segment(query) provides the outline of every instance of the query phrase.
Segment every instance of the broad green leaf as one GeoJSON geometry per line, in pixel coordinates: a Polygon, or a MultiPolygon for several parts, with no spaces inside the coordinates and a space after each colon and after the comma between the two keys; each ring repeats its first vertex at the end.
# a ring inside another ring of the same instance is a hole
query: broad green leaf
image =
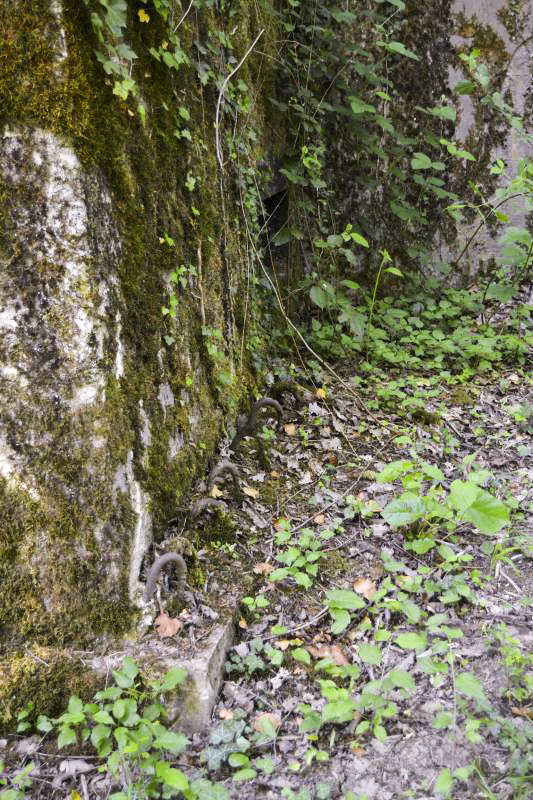
{"type": "Polygon", "coordinates": [[[398,669],[394,669],[389,673],[388,678],[394,686],[400,687],[406,689],[410,691],[415,689],[415,682],[411,674],[407,671],[398,669]]]}
{"type": "Polygon", "coordinates": [[[416,553],[420,555],[426,553],[435,547],[436,543],[434,540],[425,538],[427,539],[418,539],[413,541],[409,543],[409,550],[416,553]]]}
{"type": "Polygon", "coordinates": [[[355,700],[351,698],[341,699],[326,704],[322,710],[321,716],[323,723],[332,722],[336,722],[343,723],[351,721],[354,717],[354,713],[356,706],[355,700]]]}
{"type": "Polygon", "coordinates": [[[188,789],[189,784],[186,775],[181,770],[171,767],[170,764],[164,761],[160,761],[156,763],[156,775],[159,780],[163,782],[165,786],[176,789],[183,792],[188,789]]]}
{"type": "Polygon", "coordinates": [[[424,462],[422,466],[423,471],[426,475],[432,479],[437,482],[444,482],[445,476],[443,472],[436,466],[426,462],[424,462]]]}
{"type": "Polygon", "coordinates": [[[473,504],[480,491],[479,487],[472,483],[459,480],[454,480],[450,487],[449,501],[453,508],[462,513],[470,506],[473,504]]]}
{"type": "Polygon", "coordinates": [[[434,789],[436,793],[444,797],[448,797],[450,794],[452,788],[453,782],[452,774],[449,768],[446,767],[441,770],[434,785],[434,789]]]}
{"type": "Polygon", "coordinates": [[[181,733],[168,730],[166,730],[157,737],[153,743],[153,745],[156,749],[165,750],[175,756],[180,754],[185,748],[189,741],[185,735],[181,733]]]}
{"type": "Polygon", "coordinates": [[[381,515],[391,527],[398,527],[411,524],[424,516],[426,512],[425,506],[422,498],[417,494],[405,492],[398,498],[392,501],[382,510],[381,515]]]}
{"type": "Polygon", "coordinates": [[[457,690],[461,693],[476,700],[485,705],[488,703],[482,687],[479,681],[473,673],[468,672],[464,672],[457,675],[455,683],[457,690]]]}
{"type": "Polygon", "coordinates": [[[352,113],[357,114],[365,113],[370,112],[375,112],[375,107],[366,103],[362,100],[356,96],[351,95],[348,98],[352,112],[352,113]]]}
{"type": "Polygon", "coordinates": [[[377,44],[392,52],[403,55],[415,60],[419,60],[419,57],[412,51],[407,49],[401,42],[395,41],[384,42],[379,40],[377,44]]]}
{"type": "MultiPolygon", "coordinates": [[[[106,725],[114,725],[115,722],[107,710],[102,709],[95,713],[92,717],[96,723],[106,725]]],[[[120,716],[116,715],[117,719],[120,719],[120,716]]],[[[114,714],[116,709],[113,709],[114,714]]],[[[121,702],[120,700],[115,702],[121,702]]]]}
{"type": "Polygon", "coordinates": [[[257,776],[257,771],[250,767],[246,767],[236,772],[232,775],[232,780],[235,782],[242,782],[252,780],[257,776]]]}
{"type": "Polygon", "coordinates": [[[77,742],[77,738],[76,733],[73,729],[67,726],[62,728],[59,734],[57,744],[60,749],[64,747],[77,742]]]}
{"type": "Polygon", "coordinates": [[[362,661],[367,664],[376,665],[380,663],[382,655],[380,648],[376,645],[364,643],[360,643],[358,647],[358,653],[362,661]]]}
{"type": "Polygon", "coordinates": [[[413,170],[422,169],[428,169],[432,167],[432,161],[428,156],[421,152],[415,152],[414,156],[411,160],[411,166],[413,170]]]}
{"type": "Polygon", "coordinates": [[[326,592],[326,597],[328,605],[332,608],[354,610],[364,608],[366,605],[365,601],[361,597],[361,596],[350,590],[344,589],[337,589],[326,592]]]}
{"type": "Polygon", "coordinates": [[[311,658],[309,653],[306,649],[302,648],[296,648],[290,652],[294,659],[305,664],[310,665],[311,663],[311,658]]]}
{"type": "Polygon", "coordinates": [[[331,627],[331,632],[336,635],[340,634],[350,624],[351,618],[349,612],[343,609],[334,609],[330,609],[330,613],[334,621],[331,627]]]}
{"type": "Polygon", "coordinates": [[[453,721],[453,715],[449,712],[445,711],[441,711],[437,713],[432,722],[432,727],[437,729],[441,729],[450,727],[453,721]]]}
{"type": "Polygon", "coordinates": [[[478,495],[474,501],[466,510],[463,514],[463,517],[470,522],[479,530],[483,533],[490,535],[496,533],[509,523],[509,509],[499,500],[483,490],[478,490],[478,495]]]}
{"type": "Polygon", "coordinates": [[[170,691],[183,682],[188,676],[187,670],[181,667],[175,667],[167,672],[163,677],[161,687],[161,691],[170,691]]]}
{"type": "Polygon", "coordinates": [[[393,274],[400,277],[403,277],[403,274],[398,268],[394,267],[389,267],[384,270],[385,272],[393,274]]]}
{"type": "Polygon", "coordinates": [[[413,464],[411,461],[403,460],[398,460],[389,464],[376,476],[376,480],[381,483],[391,483],[406,473],[413,469],[413,464]]]}
{"type": "Polygon", "coordinates": [[[475,84],[471,81],[467,80],[462,80],[457,83],[453,88],[456,93],[460,95],[469,95],[475,92],[476,88],[475,84]]]}
{"type": "Polygon", "coordinates": [[[419,607],[410,599],[405,600],[401,601],[400,606],[401,610],[406,616],[408,620],[411,624],[417,624],[420,619],[421,611],[419,607]]]}
{"type": "Polygon", "coordinates": [[[319,286],[313,286],[310,290],[310,298],[319,308],[324,309],[328,302],[328,298],[326,294],[323,289],[319,286]]]}
{"type": "Polygon", "coordinates": [[[442,106],[438,107],[428,108],[425,110],[430,114],[436,116],[440,118],[449,120],[454,121],[456,120],[456,111],[454,107],[450,106],[442,106]]]}
{"type": "Polygon", "coordinates": [[[395,642],[402,648],[410,650],[420,651],[425,649],[427,645],[427,638],[425,634],[411,632],[399,634],[395,639],[395,642]]]}
{"type": "Polygon", "coordinates": [[[235,767],[241,767],[250,765],[250,759],[246,754],[238,752],[234,752],[229,755],[228,760],[230,766],[235,767]]]}

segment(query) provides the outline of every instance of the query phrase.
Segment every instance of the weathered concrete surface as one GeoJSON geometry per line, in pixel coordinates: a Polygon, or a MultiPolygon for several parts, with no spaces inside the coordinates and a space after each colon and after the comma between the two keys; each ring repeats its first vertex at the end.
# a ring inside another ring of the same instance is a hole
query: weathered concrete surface
{"type": "MultiPolygon", "coordinates": [[[[468,52],[477,47],[480,51],[479,60],[488,65],[492,79],[489,91],[499,91],[517,115],[525,117],[531,133],[533,118],[532,69],[533,47],[533,3],[529,0],[514,2],[507,0],[453,0],[451,10],[453,25],[450,40],[456,52],[468,52]]],[[[493,189],[505,186],[510,178],[516,177],[520,160],[531,155],[531,146],[515,127],[499,125],[496,117],[489,122],[481,118],[479,106],[467,94],[458,98],[459,112],[455,136],[467,149],[474,144],[479,153],[494,163],[498,159],[504,160],[507,178],[501,178],[493,189]]],[[[465,262],[470,264],[470,271],[475,272],[479,263],[500,255],[498,244],[499,233],[484,226],[469,249],[465,262]]],[[[505,203],[500,209],[509,216],[509,224],[527,228],[527,212],[523,198],[517,198],[505,203]]],[[[451,257],[458,254],[478,224],[479,220],[471,224],[460,226],[451,257]]],[[[467,74],[452,63],[450,67],[450,84],[452,88],[460,80],[467,78],[467,74]]]]}
{"type": "MultiPolygon", "coordinates": [[[[39,665],[61,662],[67,672],[69,647],[90,647],[135,630],[142,606],[143,561],[203,469],[226,424],[252,390],[255,378],[246,346],[247,280],[238,227],[232,222],[240,209],[234,187],[219,174],[214,153],[214,104],[207,102],[194,64],[178,73],[158,67],[141,37],[163,35],[153,14],[153,34],[132,27],[135,48],[147,56],[137,75],[146,109],[144,120],[116,96],[94,52],[96,44],[87,7],[76,0],[11,0],[1,5],[0,152],[0,537],[0,722],[12,723],[17,710],[33,692],[39,665]],[[187,104],[194,142],[177,138],[175,117],[161,113],[164,99],[179,94],[187,104]],[[176,284],[176,319],[161,314],[168,302],[169,276],[182,263],[189,269],[185,284],[176,284]],[[163,236],[174,239],[172,249],[163,236]]],[[[241,16],[238,28],[231,19],[210,19],[215,12],[205,9],[202,24],[231,25],[236,51],[245,51],[261,26],[257,10],[240,1],[232,10],[241,16]]],[[[239,74],[253,84],[256,68],[267,79],[269,68],[250,57],[239,74]]],[[[180,29],[185,43],[196,35],[191,16],[180,29]]],[[[254,99],[258,130],[266,101],[259,95],[254,99]]],[[[36,697],[37,704],[52,711],[48,697],[36,697]]],[[[268,30],[262,39],[269,48],[268,30]]]]}

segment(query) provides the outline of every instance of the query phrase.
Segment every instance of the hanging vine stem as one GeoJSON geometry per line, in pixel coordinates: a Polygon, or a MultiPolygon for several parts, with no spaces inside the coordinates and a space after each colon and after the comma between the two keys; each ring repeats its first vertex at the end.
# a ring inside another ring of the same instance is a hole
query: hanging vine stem
{"type": "Polygon", "coordinates": [[[221,104],[228,84],[231,79],[237,72],[250,54],[265,31],[264,27],[259,33],[238,64],[228,75],[225,79],[221,87],[218,98],[216,109],[215,128],[216,148],[217,160],[222,171],[224,168],[223,156],[220,143],[220,125],[219,127],[221,104]]]}
{"type": "Polygon", "coordinates": [[[367,416],[379,424],[378,420],[369,410],[359,396],[348,383],[346,383],[336,371],[318,354],[313,349],[308,343],[305,338],[287,314],[277,287],[272,280],[256,248],[252,237],[248,228],[248,222],[241,194],[240,201],[241,209],[247,230],[247,234],[257,260],[265,277],[273,290],[278,306],[282,315],[289,327],[301,341],[305,347],[318,362],[332,375],[333,375],[355,400],[359,408],[365,412],[367,416]]]}

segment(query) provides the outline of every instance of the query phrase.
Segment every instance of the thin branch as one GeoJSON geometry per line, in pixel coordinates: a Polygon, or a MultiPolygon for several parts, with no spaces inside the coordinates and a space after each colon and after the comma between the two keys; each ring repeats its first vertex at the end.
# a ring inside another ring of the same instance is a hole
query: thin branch
{"type": "Polygon", "coordinates": [[[191,9],[193,5],[194,0],[191,0],[191,1],[187,9],[176,26],[173,31],[173,33],[177,33],[176,32],[184,21],[191,9]]]}
{"type": "Polygon", "coordinates": [[[221,104],[228,84],[231,79],[240,68],[255,46],[266,29],[263,28],[259,33],[252,44],[248,49],[241,60],[225,79],[220,90],[217,102],[216,111],[215,127],[216,139],[216,147],[217,159],[221,169],[224,169],[223,157],[221,149],[220,141],[219,124],[221,104]]]}

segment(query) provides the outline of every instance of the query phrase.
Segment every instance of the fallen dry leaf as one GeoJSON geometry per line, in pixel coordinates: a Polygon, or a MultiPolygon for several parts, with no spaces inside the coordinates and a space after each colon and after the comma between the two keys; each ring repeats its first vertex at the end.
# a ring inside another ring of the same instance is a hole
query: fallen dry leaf
{"type": "Polygon", "coordinates": [[[251,487],[245,486],[244,486],[242,491],[245,495],[254,499],[259,495],[259,490],[251,487]]]}
{"type": "Polygon", "coordinates": [[[166,638],[174,636],[183,626],[183,622],[179,619],[175,618],[170,618],[166,613],[162,613],[154,620],[154,624],[160,638],[166,638]]]}
{"type": "Polygon", "coordinates": [[[319,645],[318,647],[308,646],[307,649],[314,658],[321,659],[329,658],[338,666],[344,666],[349,664],[348,660],[341,648],[337,645],[319,645]]]}
{"type": "Polygon", "coordinates": [[[274,642],[274,646],[283,651],[287,650],[291,643],[291,641],[289,640],[277,640],[274,642]]]}
{"type": "Polygon", "coordinates": [[[325,520],[326,519],[324,514],[319,514],[315,516],[313,521],[318,525],[320,525],[324,524],[325,520]]]}
{"type": "Polygon", "coordinates": [[[371,600],[377,590],[377,587],[374,581],[369,578],[362,578],[353,583],[353,588],[355,592],[365,597],[366,599],[371,600]]]}
{"type": "Polygon", "coordinates": [[[267,734],[269,733],[269,723],[276,730],[281,726],[281,715],[269,712],[266,712],[259,715],[253,720],[252,725],[255,730],[260,733],[267,734]]]}
{"type": "Polygon", "coordinates": [[[272,564],[265,562],[261,562],[254,565],[253,570],[254,574],[267,574],[272,571],[273,571],[274,567],[272,564]]]}
{"type": "Polygon", "coordinates": [[[210,496],[214,498],[218,498],[222,496],[223,492],[221,491],[217,485],[214,485],[211,490],[210,492],[210,496]]]}
{"type": "Polygon", "coordinates": [[[508,378],[509,382],[513,383],[514,384],[518,384],[520,383],[520,379],[518,375],[513,373],[514,374],[509,375],[508,378]]]}
{"type": "Polygon", "coordinates": [[[512,706],[511,710],[514,715],[523,717],[530,720],[533,720],[533,708],[523,708],[512,706]]]}
{"type": "Polygon", "coordinates": [[[218,714],[219,718],[224,719],[233,719],[234,717],[234,713],[231,709],[227,709],[223,708],[219,710],[218,714]]]}
{"type": "Polygon", "coordinates": [[[297,425],[293,423],[289,423],[284,425],[284,430],[287,435],[292,436],[296,435],[297,433],[297,425]]]}
{"type": "Polygon", "coordinates": [[[331,641],[331,636],[325,631],[319,631],[318,633],[314,635],[312,639],[313,643],[321,643],[325,641],[327,642],[331,641]]]}

